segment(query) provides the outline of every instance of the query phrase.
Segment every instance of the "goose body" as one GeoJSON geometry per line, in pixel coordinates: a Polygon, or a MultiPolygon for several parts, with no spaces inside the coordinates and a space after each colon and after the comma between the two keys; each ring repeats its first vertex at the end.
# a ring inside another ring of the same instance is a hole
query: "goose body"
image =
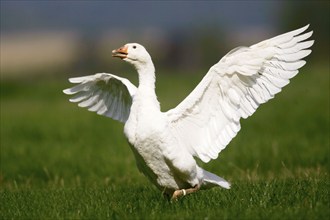
{"type": "Polygon", "coordinates": [[[124,123],[124,133],[134,154],[138,168],[143,174],[165,194],[170,196],[174,199],[200,189],[218,186],[229,189],[231,184],[222,178],[203,169],[197,165],[194,157],[198,157],[204,162],[208,162],[212,159],[216,159],[220,153],[236,135],[240,128],[240,119],[248,117],[253,114],[260,104],[265,103],[281,90],[306,62],[301,59],[310,54],[313,41],[307,39],[312,35],[312,31],[303,33],[309,26],[304,27],[261,42],[252,46],[236,48],[223,57],[218,63],[211,67],[203,79],[197,86],[177,107],[166,112],[161,112],[155,91],[155,67],[149,54],[141,44],[131,43],[113,51],[113,56],[118,57],[130,63],[136,68],[139,78],[139,84],[136,88],[129,80],[107,73],[100,73],[89,76],[70,78],[70,82],[79,84],[71,88],[64,90],[64,93],[75,96],[69,100],[76,103],[81,107],[86,107],[90,110],[124,123]]]}

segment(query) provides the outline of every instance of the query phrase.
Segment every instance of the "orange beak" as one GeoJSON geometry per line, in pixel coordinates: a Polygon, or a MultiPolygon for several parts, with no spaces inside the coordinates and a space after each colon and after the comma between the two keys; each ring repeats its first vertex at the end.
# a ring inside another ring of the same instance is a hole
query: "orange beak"
{"type": "Polygon", "coordinates": [[[128,48],[127,46],[123,46],[119,48],[112,51],[112,56],[114,57],[118,57],[122,59],[127,58],[128,52],[127,53],[128,48]]]}

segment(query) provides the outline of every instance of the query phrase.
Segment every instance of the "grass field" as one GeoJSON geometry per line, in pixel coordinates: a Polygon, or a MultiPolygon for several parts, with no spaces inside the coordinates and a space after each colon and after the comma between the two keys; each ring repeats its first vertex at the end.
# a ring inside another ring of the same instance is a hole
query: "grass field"
{"type": "MultiPolygon", "coordinates": [[[[122,133],[123,126],[119,123],[97,115],[68,102],[68,98],[61,91],[69,86],[65,75],[1,80],[1,128],[0,219],[194,219],[328,219],[330,215],[329,144],[329,67],[325,65],[311,67],[307,65],[288,87],[273,100],[262,106],[250,119],[242,121],[242,129],[238,135],[220,155],[218,159],[201,166],[232,182],[232,190],[216,188],[187,196],[175,203],[170,203],[162,197],[160,192],[137,170],[133,156],[122,133]]],[[[158,75],[157,90],[163,111],[173,107],[190,92],[202,75],[158,75]]]]}

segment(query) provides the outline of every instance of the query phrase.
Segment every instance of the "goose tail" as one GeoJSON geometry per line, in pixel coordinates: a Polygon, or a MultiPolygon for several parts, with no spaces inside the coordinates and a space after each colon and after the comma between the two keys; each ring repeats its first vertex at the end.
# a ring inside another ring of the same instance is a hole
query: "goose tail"
{"type": "Polygon", "coordinates": [[[209,188],[213,187],[218,186],[228,189],[230,189],[231,185],[229,182],[222,178],[212,173],[205,170],[203,170],[203,180],[202,187],[205,188],[209,188]]]}

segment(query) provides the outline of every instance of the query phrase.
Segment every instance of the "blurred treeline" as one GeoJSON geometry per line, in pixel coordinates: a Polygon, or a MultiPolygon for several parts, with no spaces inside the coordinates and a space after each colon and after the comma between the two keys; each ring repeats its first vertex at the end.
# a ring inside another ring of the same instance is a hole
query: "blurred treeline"
{"type": "Polygon", "coordinates": [[[314,30],[313,37],[316,41],[313,47],[313,53],[308,59],[318,63],[329,63],[329,44],[330,34],[329,1],[320,1],[316,5],[315,1],[286,1],[278,15],[278,23],[276,29],[270,28],[266,29],[254,28],[242,30],[240,33],[232,32],[229,27],[222,27],[215,20],[213,24],[193,25],[186,28],[165,30],[155,28],[135,29],[112,29],[99,34],[89,34],[72,31],[45,31],[20,34],[12,33],[1,33],[1,77],[7,77],[28,74],[32,72],[42,72],[47,74],[69,71],[78,75],[90,74],[103,71],[115,73],[126,71],[128,67],[117,60],[111,58],[111,51],[127,42],[138,42],[146,46],[156,64],[156,68],[164,73],[170,73],[174,70],[180,70],[187,73],[198,73],[202,71],[206,72],[209,67],[215,63],[230,50],[238,46],[248,46],[274,36],[303,26],[307,24],[311,24],[310,30],[314,30]]]}

